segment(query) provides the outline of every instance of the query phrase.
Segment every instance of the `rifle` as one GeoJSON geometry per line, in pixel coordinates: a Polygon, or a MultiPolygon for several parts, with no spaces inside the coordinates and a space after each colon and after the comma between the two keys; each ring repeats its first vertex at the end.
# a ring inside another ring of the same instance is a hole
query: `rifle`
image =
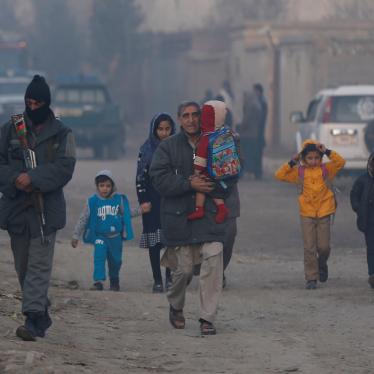
{"type": "MultiPolygon", "coordinates": [[[[35,153],[29,146],[27,139],[27,130],[23,114],[17,114],[11,116],[12,123],[15,127],[15,130],[23,151],[24,163],[27,171],[37,167],[36,157],[35,153]]],[[[38,216],[41,238],[41,245],[48,245],[49,241],[45,236],[44,232],[46,223],[45,219],[44,210],[44,201],[42,193],[39,191],[33,191],[32,194],[33,204],[38,216]]]]}

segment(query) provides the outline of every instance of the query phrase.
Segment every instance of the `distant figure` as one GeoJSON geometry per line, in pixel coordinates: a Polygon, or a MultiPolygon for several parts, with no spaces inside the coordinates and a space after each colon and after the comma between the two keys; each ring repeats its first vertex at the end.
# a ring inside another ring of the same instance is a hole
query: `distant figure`
{"type": "Polygon", "coordinates": [[[103,283],[106,279],[106,263],[108,263],[108,268],[110,283],[110,291],[120,291],[119,275],[122,261],[123,240],[127,241],[133,239],[133,232],[131,222],[131,217],[150,211],[150,204],[131,211],[127,197],[124,195],[116,193],[116,186],[112,173],[108,170],[101,170],[95,177],[96,193],[89,197],[76,225],[71,242],[72,247],[76,248],[80,239],[94,246],[94,271],[93,276],[94,282],[92,290],[102,291],[104,287],[103,283]]]}
{"type": "Polygon", "coordinates": [[[227,114],[225,122],[226,126],[233,128],[234,118],[233,114],[234,110],[234,95],[229,81],[228,80],[224,80],[218,94],[215,99],[215,100],[219,100],[225,102],[227,109],[227,114]]]}
{"type": "Polygon", "coordinates": [[[262,162],[263,150],[266,144],[265,139],[265,130],[268,110],[267,103],[265,96],[264,97],[263,87],[259,82],[253,85],[253,90],[260,104],[261,108],[261,114],[259,124],[258,139],[256,146],[254,150],[254,155],[255,159],[254,164],[255,168],[254,169],[255,179],[262,179],[262,162]]]}
{"type": "Polygon", "coordinates": [[[261,140],[262,136],[261,135],[262,108],[257,97],[253,92],[245,91],[243,97],[243,119],[240,128],[241,150],[242,156],[244,159],[244,172],[254,174],[257,179],[261,178],[261,174],[262,166],[261,161],[263,144],[261,140]]]}
{"type": "Polygon", "coordinates": [[[285,163],[276,171],[275,176],[278,180],[299,185],[300,194],[299,197],[300,217],[304,247],[304,268],[306,283],[306,289],[312,290],[317,288],[317,281],[326,282],[328,278],[328,267],[327,263],[330,253],[330,234],[331,216],[335,214],[336,210],[336,203],[334,193],[331,187],[331,181],[336,175],[345,165],[345,160],[336,152],[327,148],[322,144],[308,138],[302,145],[302,151],[293,157],[290,161],[285,163]],[[331,160],[326,163],[321,163],[325,155],[331,160]]]}
{"type": "Polygon", "coordinates": [[[368,274],[369,276],[368,281],[370,286],[374,289],[374,153],[372,153],[368,160],[366,173],[358,177],[353,186],[350,195],[350,199],[352,208],[357,215],[357,226],[360,231],[364,233],[367,249],[366,253],[367,257],[368,274]]]}
{"type": "MultiPolygon", "coordinates": [[[[175,124],[171,116],[167,113],[159,113],[152,118],[149,135],[147,139],[140,148],[138,160],[136,180],[136,187],[139,204],[151,204],[151,211],[142,216],[143,226],[143,230],[140,242],[140,248],[148,248],[154,283],[152,289],[153,293],[162,293],[164,289],[160,265],[160,252],[164,246],[161,240],[161,226],[160,209],[161,199],[160,195],[151,184],[149,173],[149,169],[155,152],[160,142],[164,140],[175,133],[175,124]]],[[[165,276],[165,289],[168,290],[171,284],[171,278],[170,269],[166,267],[165,276]]]]}
{"type": "Polygon", "coordinates": [[[211,89],[207,89],[205,92],[205,95],[201,102],[201,106],[202,105],[206,102],[214,99],[214,95],[212,90],[211,89]]]}
{"type": "Polygon", "coordinates": [[[234,96],[233,92],[231,88],[230,82],[228,80],[224,80],[222,83],[222,86],[220,90],[219,91],[219,95],[223,97],[223,100],[226,104],[227,109],[231,111],[232,113],[233,109],[233,104],[234,96]]]}
{"type": "Polygon", "coordinates": [[[229,127],[231,130],[233,126],[233,115],[232,111],[228,108],[224,98],[222,95],[217,95],[214,100],[224,102],[226,105],[226,114],[224,124],[225,122],[225,126],[229,127]]]}

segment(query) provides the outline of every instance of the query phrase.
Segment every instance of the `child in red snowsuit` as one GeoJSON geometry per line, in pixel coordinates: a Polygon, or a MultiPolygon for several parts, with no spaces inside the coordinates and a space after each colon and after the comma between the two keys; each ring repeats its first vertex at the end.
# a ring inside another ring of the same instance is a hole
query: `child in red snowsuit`
{"type": "MultiPolygon", "coordinates": [[[[224,125],[227,110],[225,102],[214,100],[212,100],[207,102],[203,105],[201,117],[201,125],[202,135],[195,154],[194,166],[195,174],[204,176],[211,178],[207,171],[208,157],[209,135],[216,131],[221,129],[224,125]]],[[[205,194],[201,192],[196,192],[196,204],[195,211],[188,215],[188,220],[194,220],[202,218],[205,214],[204,208],[205,200],[205,194]]],[[[218,223],[223,223],[228,215],[228,211],[223,198],[212,198],[217,208],[217,212],[214,220],[218,223]]]]}

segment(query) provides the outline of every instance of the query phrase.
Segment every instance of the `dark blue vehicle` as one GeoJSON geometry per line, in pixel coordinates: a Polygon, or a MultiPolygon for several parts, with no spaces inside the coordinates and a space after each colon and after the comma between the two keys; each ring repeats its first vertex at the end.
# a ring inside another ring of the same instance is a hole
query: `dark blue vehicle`
{"type": "Polygon", "coordinates": [[[75,135],[77,146],[84,148],[91,148],[95,158],[104,159],[117,159],[124,155],[125,150],[124,146],[125,140],[125,128],[121,118],[119,106],[113,103],[110,97],[107,87],[95,77],[78,76],[77,77],[60,78],[56,85],[54,95],[54,110],[57,116],[67,125],[72,128],[75,135]]]}

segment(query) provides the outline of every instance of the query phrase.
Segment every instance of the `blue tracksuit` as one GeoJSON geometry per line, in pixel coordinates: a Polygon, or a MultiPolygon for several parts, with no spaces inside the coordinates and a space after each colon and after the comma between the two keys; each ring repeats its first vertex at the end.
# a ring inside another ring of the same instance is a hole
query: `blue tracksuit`
{"type": "Polygon", "coordinates": [[[128,200],[125,195],[113,194],[109,199],[104,199],[95,194],[88,199],[88,205],[89,213],[88,220],[83,237],[84,242],[94,244],[94,273],[93,275],[94,281],[102,281],[106,279],[106,274],[105,263],[108,262],[109,275],[110,279],[118,279],[122,261],[122,244],[123,240],[131,240],[133,237],[133,232],[131,224],[131,213],[128,200]]]}

